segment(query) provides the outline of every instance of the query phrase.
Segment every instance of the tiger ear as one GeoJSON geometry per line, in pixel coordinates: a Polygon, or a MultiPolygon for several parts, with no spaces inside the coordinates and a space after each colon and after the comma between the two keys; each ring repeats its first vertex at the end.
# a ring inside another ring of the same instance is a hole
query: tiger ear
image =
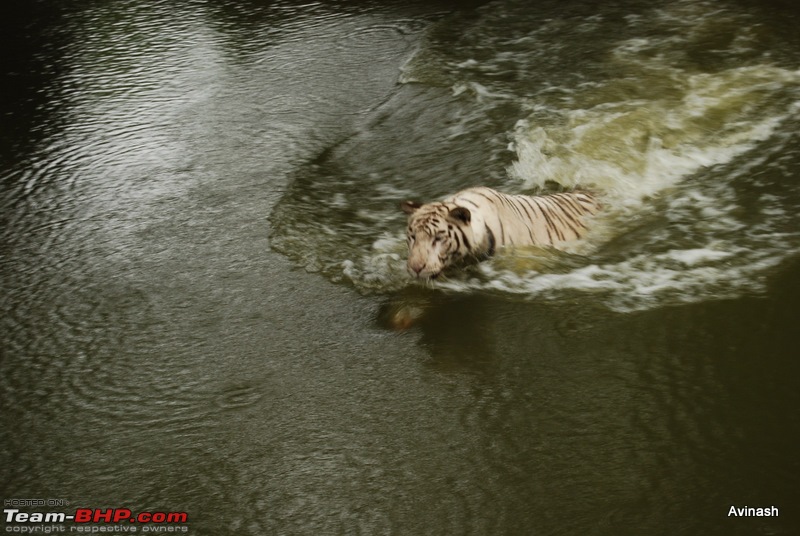
{"type": "Polygon", "coordinates": [[[449,217],[457,221],[467,224],[469,224],[471,219],[471,215],[470,210],[466,208],[461,206],[457,206],[449,211],[449,217]]]}
{"type": "Polygon", "coordinates": [[[407,214],[411,214],[413,213],[422,206],[422,204],[414,201],[407,200],[400,202],[400,206],[403,212],[407,214]]]}

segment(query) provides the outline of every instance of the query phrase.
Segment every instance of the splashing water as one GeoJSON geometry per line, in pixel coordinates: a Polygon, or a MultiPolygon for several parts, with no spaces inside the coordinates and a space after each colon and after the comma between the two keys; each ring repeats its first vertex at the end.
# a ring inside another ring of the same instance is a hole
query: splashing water
{"type": "Polygon", "coordinates": [[[679,2],[612,20],[583,14],[562,18],[533,14],[524,5],[491,3],[475,21],[451,21],[435,30],[403,68],[401,89],[424,88],[380,111],[361,134],[297,185],[275,212],[273,245],[311,269],[367,292],[389,292],[406,286],[404,225],[395,203],[405,197],[438,197],[479,182],[511,192],[533,193],[552,189],[588,187],[602,196],[605,207],[587,238],[566,253],[534,248],[501,252],[497,257],[434,285],[450,291],[497,291],[540,299],[587,298],[617,310],[633,310],[673,303],[738,296],[763,289],[770,270],[800,251],[797,217],[800,195],[792,170],[800,169],[794,124],[800,111],[800,75],[795,58],[783,57],[764,31],[743,12],[733,12],[714,2],[679,2]],[[426,158],[423,143],[401,139],[397,131],[411,127],[416,129],[415,139],[446,140],[425,171],[414,172],[419,160],[426,158]],[[457,167],[462,146],[486,153],[474,172],[457,167]],[[408,120],[416,106],[425,107],[433,121],[408,120]],[[446,101],[415,102],[443,89],[451,88],[446,101]],[[386,166],[375,150],[393,154],[386,166]],[[385,138],[405,151],[385,148],[385,138]],[[355,153],[364,158],[353,165],[355,153]]]}

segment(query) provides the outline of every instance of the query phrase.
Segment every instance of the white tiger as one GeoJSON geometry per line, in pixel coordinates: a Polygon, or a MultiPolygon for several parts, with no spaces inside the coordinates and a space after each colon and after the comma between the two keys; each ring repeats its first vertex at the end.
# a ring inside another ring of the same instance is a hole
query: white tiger
{"type": "Polygon", "coordinates": [[[496,248],[509,245],[525,245],[556,246],[582,237],[587,230],[584,218],[600,210],[600,205],[591,194],[579,191],[539,196],[513,195],[502,193],[486,187],[474,187],[459,192],[441,201],[424,204],[408,201],[401,202],[401,209],[409,215],[407,233],[409,253],[407,263],[408,272],[413,277],[421,279],[434,279],[446,268],[461,261],[471,259],[483,259],[494,254],[496,248]]]}

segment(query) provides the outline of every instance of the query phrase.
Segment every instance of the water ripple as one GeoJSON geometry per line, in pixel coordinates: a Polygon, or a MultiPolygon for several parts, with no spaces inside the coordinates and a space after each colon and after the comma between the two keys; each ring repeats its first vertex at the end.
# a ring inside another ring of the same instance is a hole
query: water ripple
{"type": "Polygon", "coordinates": [[[246,386],[244,387],[232,387],[227,389],[218,396],[217,403],[222,409],[236,409],[254,405],[260,401],[264,393],[258,391],[257,386],[246,386]]]}

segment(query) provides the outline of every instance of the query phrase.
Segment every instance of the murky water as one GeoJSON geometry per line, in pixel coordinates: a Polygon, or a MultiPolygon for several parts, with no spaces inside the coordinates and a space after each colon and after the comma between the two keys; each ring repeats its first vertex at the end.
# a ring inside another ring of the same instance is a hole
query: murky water
{"type": "Polygon", "coordinates": [[[786,3],[715,1],[616,2],[599,8],[593,2],[272,2],[89,1],[28,3],[9,23],[0,105],[2,320],[0,481],[4,498],[60,498],[77,507],[188,512],[191,534],[795,534],[800,423],[796,323],[800,291],[800,150],[800,45],[797,10],[786,3]],[[588,238],[566,253],[532,249],[507,252],[431,286],[412,285],[405,274],[402,199],[431,200],[476,183],[526,193],[580,186],[596,190],[606,205],[588,238]],[[738,519],[727,516],[731,506],[778,506],[780,517],[738,519]]]}

